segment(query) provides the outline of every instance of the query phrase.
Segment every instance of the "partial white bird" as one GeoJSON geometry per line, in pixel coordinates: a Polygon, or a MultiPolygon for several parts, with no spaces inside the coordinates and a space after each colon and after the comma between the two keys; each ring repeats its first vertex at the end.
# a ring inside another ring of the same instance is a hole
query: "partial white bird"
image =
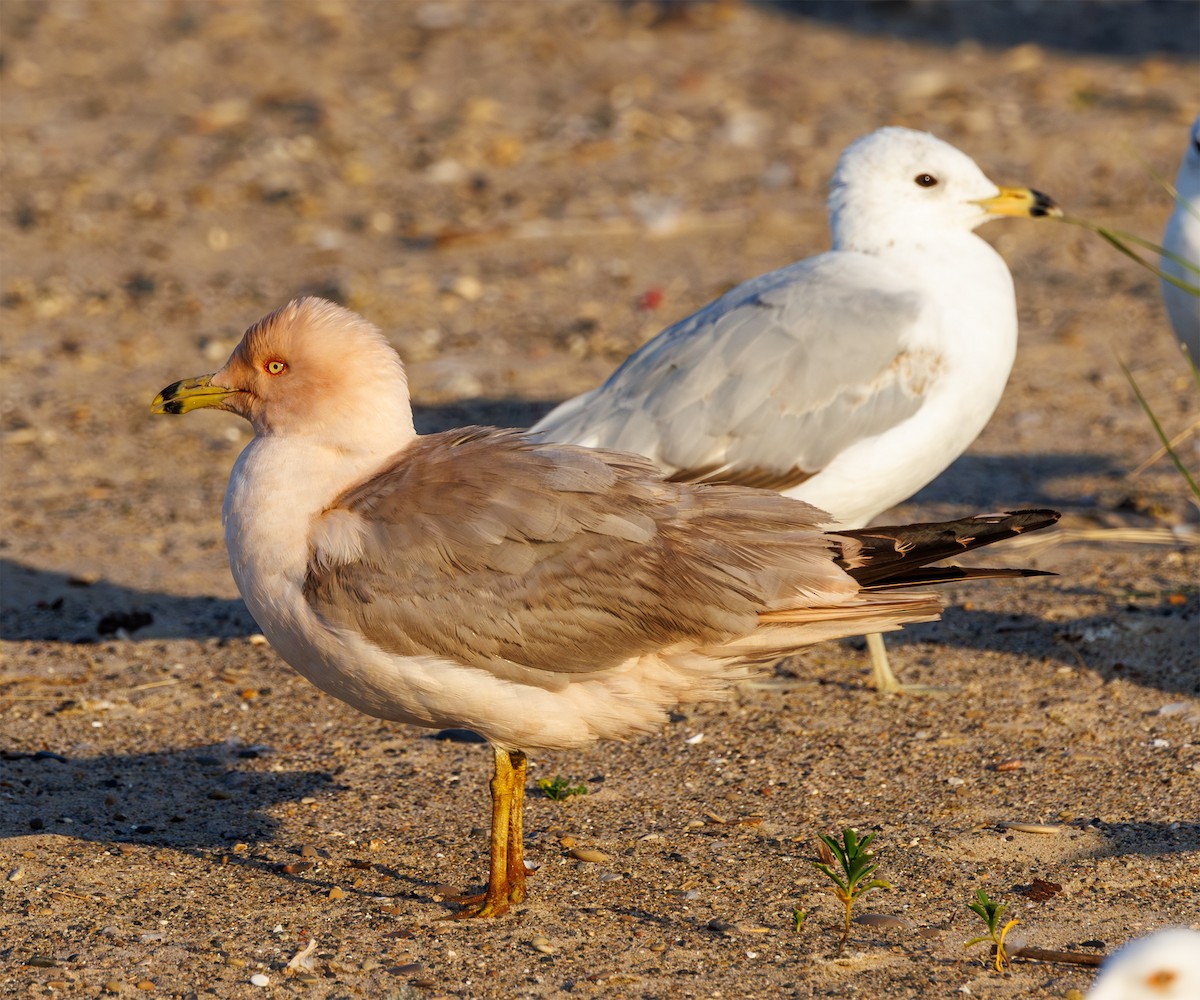
{"type": "Polygon", "coordinates": [[[525,895],[521,821],[527,749],[579,747],[599,738],[622,738],[658,727],[669,705],[716,696],[755,666],[813,642],[937,618],[939,604],[932,595],[885,593],[893,588],[987,575],[989,571],[922,567],[925,563],[1053,522],[1058,515],[1044,511],[982,516],[944,524],[826,534],[812,527],[827,516],[804,503],[748,488],[670,483],[643,457],[532,441],[515,432],[478,427],[419,437],[414,430],[404,367],[380,333],[359,315],[311,297],[292,303],[252,325],[222,370],[167,386],[152,403],[153,413],[183,413],[203,406],[227,410],[249,419],[256,434],[234,466],[223,510],[232,574],[251,613],[280,656],[318,687],[369,715],[433,728],[473,728],[494,746],[490,886],[469,914],[496,915],[525,895]]]}
{"type": "MultiPolygon", "coordinates": [[[[1176,195],[1175,209],[1169,219],[1163,237],[1162,248],[1200,268],[1200,116],[1196,117],[1190,129],[1188,145],[1175,181],[1176,195]]],[[[1200,365],[1200,297],[1164,280],[1161,283],[1164,302],[1174,331],[1193,364],[1200,365]]],[[[1163,271],[1193,286],[1200,284],[1197,274],[1170,257],[1164,255],[1159,263],[1163,271]]]]}
{"type": "Polygon", "coordinates": [[[1087,995],[1087,1000],[1200,1000],[1200,933],[1186,928],[1171,928],[1159,931],[1127,943],[1103,963],[1099,975],[1087,995]]]}
{"type": "MultiPolygon", "coordinates": [[[[854,142],[841,154],[829,197],[832,250],[748,281],[656,336],[627,359],[600,388],[562,403],[530,430],[541,439],[635,452],[650,457],[672,480],[734,483],[778,490],[831,513],[833,526],[860,527],[929,483],[972,443],[995,411],[1015,358],[1018,320],[1012,278],[1002,258],[972,230],[996,217],[1062,215],[1050,197],[1026,188],[996,187],[967,155],[927,133],[889,126],[854,142]]],[[[879,690],[900,690],[878,636],[868,637],[879,690]]]]}

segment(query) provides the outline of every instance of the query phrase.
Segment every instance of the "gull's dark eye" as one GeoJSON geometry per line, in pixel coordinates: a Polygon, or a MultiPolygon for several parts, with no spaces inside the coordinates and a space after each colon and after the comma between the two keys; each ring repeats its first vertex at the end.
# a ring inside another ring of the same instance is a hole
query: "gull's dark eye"
{"type": "Polygon", "coordinates": [[[925,188],[930,188],[938,185],[938,179],[929,173],[920,173],[913,179],[918,186],[925,188]]]}

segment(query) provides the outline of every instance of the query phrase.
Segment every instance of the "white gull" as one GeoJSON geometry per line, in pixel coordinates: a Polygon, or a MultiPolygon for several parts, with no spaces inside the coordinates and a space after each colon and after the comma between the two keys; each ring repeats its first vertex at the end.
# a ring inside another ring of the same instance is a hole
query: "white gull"
{"type": "MultiPolygon", "coordinates": [[[[856,141],[842,153],[828,196],[833,243],[830,251],[748,281],[664,331],[629,357],[601,387],[562,403],[530,430],[541,439],[646,454],[673,480],[734,483],[778,490],[832,514],[830,527],[861,527],[933,480],[975,440],[997,407],[1014,361],[1017,342],[1017,315],[1012,278],[1003,259],[972,230],[1000,216],[1038,217],[1062,213],[1048,197],[1026,188],[997,187],[966,154],[927,133],[889,126],[856,141]]],[[[869,636],[876,687],[884,691],[900,690],[878,636],[869,636]]]]}

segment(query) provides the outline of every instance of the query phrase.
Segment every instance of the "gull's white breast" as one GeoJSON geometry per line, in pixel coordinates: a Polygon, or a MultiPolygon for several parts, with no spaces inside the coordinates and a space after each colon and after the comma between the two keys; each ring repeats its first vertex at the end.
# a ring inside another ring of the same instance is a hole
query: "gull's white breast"
{"type": "Polygon", "coordinates": [[[786,492],[831,513],[838,527],[860,527],[926,485],[973,443],[999,404],[1015,358],[1017,343],[1016,301],[1011,275],[1003,259],[983,240],[970,233],[943,236],[933,246],[896,248],[878,256],[878,266],[894,276],[905,276],[924,299],[921,321],[913,327],[906,346],[910,350],[939,360],[931,367],[925,401],[916,413],[881,434],[852,443],[815,476],[786,492]]]}

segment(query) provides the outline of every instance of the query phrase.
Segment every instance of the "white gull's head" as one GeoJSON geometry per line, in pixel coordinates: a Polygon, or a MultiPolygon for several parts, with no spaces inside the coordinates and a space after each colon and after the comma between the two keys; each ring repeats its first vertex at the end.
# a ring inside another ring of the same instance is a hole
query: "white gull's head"
{"type": "Polygon", "coordinates": [[[832,180],[829,201],[835,249],[875,252],[891,247],[936,241],[940,234],[968,232],[992,218],[1008,215],[1037,217],[1062,213],[1049,197],[1027,188],[997,187],[966,154],[930,134],[899,127],[885,127],[853,142],[842,154],[832,180]]]}

